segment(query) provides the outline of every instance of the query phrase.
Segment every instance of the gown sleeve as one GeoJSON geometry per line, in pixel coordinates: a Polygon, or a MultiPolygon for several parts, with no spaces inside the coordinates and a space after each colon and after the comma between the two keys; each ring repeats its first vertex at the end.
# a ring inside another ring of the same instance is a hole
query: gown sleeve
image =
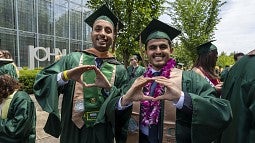
{"type": "MultiPolygon", "coordinates": [[[[183,84],[187,93],[191,96],[193,109],[192,114],[192,119],[190,120],[191,134],[191,141],[195,143],[211,142],[217,139],[224,130],[230,123],[232,118],[232,113],[229,101],[222,99],[218,98],[217,99],[215,95],[217,94],[214,88],[203,78],[197,74],[192,71],[183,76],[184,80],[183,84]]],[[[185,121],[187,116],[182,116],[182,112],[178,114],[181,115],[181,119],[185,121]]]]}
{"type": "Polygon", "coordinates": [[[35,107],[33,101],[32,101],[27,93],[20,91],[18,91],[11,102],[8,112],[7,118],[5,119],[1,119],[0,117],[0,135],[1,133],[0,140],[4,140],[7,142],[14,142],[15,139],[17,141],[25,138],[25,140],[29,140],[33,142],[35,142],[35,138],[36,114],[35,107]]]}
{"type": "Polygon", "coordinates": [[[231,123],[228,127],[223,133],[221,137],[221,142],[229,142],[233,143],[242,142],[254,142],[255,138],[255,71],[254,73],[255,67],[254,65],[255,61],[255,56],[245,56],[232,66],[229,71],[224,82],[222,93],[222,98],[229,100],[231,105],[233,115],[233,119],[231,123]]]}
{"type": "MultiPolygon", "coordinates": [[[[49,113],[49,115],[48,119],[44,128],[45,132],[54,136],[54,137],[58,137],[60,135],[61,129],[61,122],[59,110],[58,106],[59,100],[59,96],[61,93],[67,96],[73,95],[72,94],[73,90],[73,85],[74,85],[73,81],[69,81],[69,83],[65,85],[61,86],[58,85],[57,76],[57,74],[64,71],[64,70],[68,70],[77,66],[79,62],[81,54],[77,52],[75,52],[63,57],[59,60],[51,65],[41,70],[37,75],[35,79],[34,86],[33,88],[35,97],[37,101],[43,110],[49,113]]],[[[72,104],[67,102],[72,102],[72,97],[64,97],[63,95],[63,98],[67,98],[71,99],[66,102],[67,103],[62,103],[62,109],[65,110],[69,109],[72,104]]]]}

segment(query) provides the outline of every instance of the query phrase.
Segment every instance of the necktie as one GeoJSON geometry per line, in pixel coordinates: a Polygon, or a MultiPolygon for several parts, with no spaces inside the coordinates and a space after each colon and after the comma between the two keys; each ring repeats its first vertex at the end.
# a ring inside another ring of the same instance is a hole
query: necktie
{"type": "Polygon", "coordinates": [[[103,62],[103,59],[101,58],[96,58],[95,60],[97,68],[101,69],[100,68],[103,62]]]}
{"type": "MultiPolygon", "coordinates": [[[[157,83],[155,82],[153,82],[150,89],[150,96],[153,96],[155,91],[155,89],[157,85],[157,83]]],[[[153,77],[158,76],[162,73],[158,72],[154,72],[153,75],[153,77]]]]}
{"type": "Polygon", "coordinates": [[[132,67],[131,78],[134,78],[135,74],[136,68],[132,67]]]}
{"type": "MultiPolygon", "coordinates": [[[[150,126],[149,129],[149,135],[148,137],[150,138],[148,138],[150,142],[154,143],[158,143],[158,130],[159,126],[158,125],[154,125],[154,124],[150,126]]],[[[157,83],[155,82],[153,82],[151,87],[150,90],[150,96],[153,96],[155,91],[155,89],[157,85],[157,83]]],[[[154,72],[153,75],[153,77],[158,76],[162,73],[158,72],[154,72]]]]}

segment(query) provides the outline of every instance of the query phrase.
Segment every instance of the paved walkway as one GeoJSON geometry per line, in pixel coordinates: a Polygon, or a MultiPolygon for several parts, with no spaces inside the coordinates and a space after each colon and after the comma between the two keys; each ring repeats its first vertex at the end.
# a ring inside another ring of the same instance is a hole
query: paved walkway
{"type": "Polygon", "coordinates": [[[43,111],[42,111],[41,107],[40,107],[35,99],[34,95],[30,95],[30,96],[34,102],[36,107],[37,120],[36,129],[36,143],[59,143],[59,139],[52,136],[46,133],[45,133],[43,129],[45,124],[48,117],[48,113],[47,113],[43,111]]]}

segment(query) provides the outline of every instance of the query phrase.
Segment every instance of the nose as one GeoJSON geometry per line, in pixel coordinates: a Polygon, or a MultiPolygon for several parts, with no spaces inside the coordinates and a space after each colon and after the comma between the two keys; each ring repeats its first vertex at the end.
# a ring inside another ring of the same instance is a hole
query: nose
{"type": "Polygon", "coordinates": [[[159,46],[157,46],[155,50],[156,53],[161,53],[161,50],[159,46]]]}
{"type": "Polygon", "coordinates": [[[99,34],[100,34],[101,38],[103,35],[103,38],[106,34],[105,30],[103,29],[102,29],[99,34]]]}

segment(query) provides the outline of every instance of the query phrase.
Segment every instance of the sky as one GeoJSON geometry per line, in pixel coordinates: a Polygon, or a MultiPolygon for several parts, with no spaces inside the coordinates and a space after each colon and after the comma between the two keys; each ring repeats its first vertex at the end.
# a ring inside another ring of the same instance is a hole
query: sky
{"type": "MultiPolygon", "coordinates": [[[[237,52],[242,52],[245,54],[254,49],[255,49],[255,0],[226,0],[227,2],[226,4],[221,7],[221,11],[220,12],[219,17],[222,18],[220,22],[216,27],[217,29],[215,32],[215,42],[212,43],[217,46],[218,50],[218,53],[224,52],[229,55],[230,53],[237,52]]],[[[166,19],[170,17],[166,15],[162,15],[159,19],[163,21],[164,23],[164,20],[169,22],[169,18],[168,20],[166,19]]]]}

